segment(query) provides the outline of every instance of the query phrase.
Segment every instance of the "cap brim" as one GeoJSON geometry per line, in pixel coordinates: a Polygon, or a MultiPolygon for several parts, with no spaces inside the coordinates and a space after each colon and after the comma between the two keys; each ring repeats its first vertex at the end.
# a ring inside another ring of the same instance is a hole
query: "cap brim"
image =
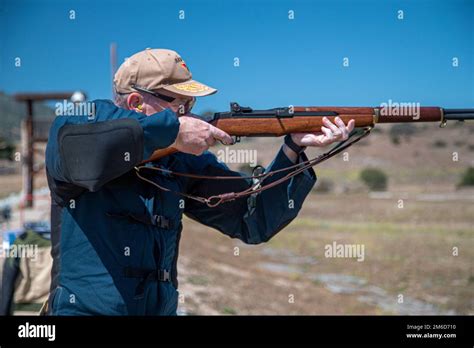
{"type": "Polygon", "coordinates": [[[217,89],[215,89],[199,82],[194,80],[190,80],[185,82],[175,84],[162,87],[164,89],[171,92],[182,95],[187,96],[195,97],[199,97],[211,95],[217,92],[217,89]]]}

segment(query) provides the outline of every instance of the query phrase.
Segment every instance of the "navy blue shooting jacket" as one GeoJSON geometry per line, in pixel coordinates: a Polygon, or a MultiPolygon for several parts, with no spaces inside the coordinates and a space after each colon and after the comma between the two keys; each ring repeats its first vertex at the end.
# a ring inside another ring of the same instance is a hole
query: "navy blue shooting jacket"
{"type": "MultiPolygon", "coordinates": [[[[49,185],[54,204],[58,204],[61,217],[61,238],[53,252],[55,276],[49,303],[51,315],[176,315],[178,300],[177,261],[183,214],[232,238],[237,238],[247,244],[256,244],[268,241],[296,217],[304,200],[317,180],[312,168],[285,182],[259,194],[252,200],[242,198],[211,208],[203,204],[157,188],[137,178],[133,168],[152,154],[154,150],[167,147],[174,142],[179,129],[178,117],[169,109],[150,116],[119,108],[109,100],[96,100],[94,117],[86,115],[57,116],[51,128],[46,153],[46,165],[49,185]]],[[[142,174],[160,185],[175,191],[207,197],[215,194],[246,189],[252,183],[246,179],[217,181],[187,178],[151,171],[142,174]]],[[[242,175],[231,170],[209,151],[199,156],[177,153],[148,164],[180,172],[204,175],[242,175]]],[[[266,171],[293,165],[281,149],[266,171]]],[[[265,183],[276,180],[285,174],[279,173],[267,179],[265,183]]],[[[53,217],[53,225],[59,225],[57,219],[53,217]]],[[[302,154],[299,161],[308,159],[302,154]]]]}

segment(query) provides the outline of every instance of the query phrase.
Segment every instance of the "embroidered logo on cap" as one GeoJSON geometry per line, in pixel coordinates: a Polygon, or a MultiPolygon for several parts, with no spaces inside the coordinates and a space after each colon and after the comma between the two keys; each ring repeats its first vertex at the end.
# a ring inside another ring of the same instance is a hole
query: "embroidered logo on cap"
{"type": "Polygon", "coordinates": [[[189,69],[182,58],[178,56],[175,57],[175,62],[185,69],[189,72],[189,69]]]}
{"type": "Polygon", "coordinates": [[[199,83],[195,82],[191,82],[189,83],[177,84],[173,86],[175,88],[181,91],[192,92],[201,92],[205,91],[209,89],[209,87],[199,83]]]}

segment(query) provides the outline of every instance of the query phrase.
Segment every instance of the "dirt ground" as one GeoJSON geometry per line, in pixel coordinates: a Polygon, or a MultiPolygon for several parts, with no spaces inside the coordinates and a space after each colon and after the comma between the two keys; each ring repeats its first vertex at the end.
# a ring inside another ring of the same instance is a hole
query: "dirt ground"
{"type": "MultiPolygon", "coordinates": [[[[308,197],[298,218],[265,245],[248,246],[189,220],[185,220],[180,257],[181,311],[191,314],[459,314],[474,314],[474,191],[470,189],[459,189],[455,186],[466,167],[474,164],[472,136],[474,127],[453,125],[445,129],[430,124],[419,127],[415,135],[397,145],[391,141],[388,127],[383,126],[360,144],[348,150],[348,161],[344,161],[342,154],[316,168],[319,179],[329,180],[335,185],[330,194],[313,193],[308,197]],[[361,168],[377,167],[389,175],[388,192],[368,193],[360,182],[359,175],[361,168]],[[365,246],[365,260],[360,262],[352,258],[325,258],[325,247],[333,243],[365,246]]],[[[279,139],[254,139],[247,139],[235,148],[258,150],[258,163],[268,165],[279,146],[279,139]]],[[[308,156],[315,155],[319,151],[311,150],[308,156]]]]}
{"type": "Polygon", "coordinates": [[[188,314],[440,314],[474,314],[474,278],[472,265],[474,244],[472,220],[474,206],[471,202],[459,215],[443,221],[442,211],[447,208],[447,204],[416,202],[405,212],[397,212],[389,207],[395,203],[360,197],[345,197],[312,194],[299,217],[266,245],[248,246],[187,219],[184,225],[180,258],[181,309],[188,314]],[[360,244],[365,246],[365,259],[361,263],[354,259],[325,258],[324,246],[334,243],[360,244]],[[392,219],[379,213],[384,210],[393,212],[392,219]],[[460,249],[458,256],[453,256],[453,247],[460,249]],[[419,214],[411,219],[407,217],[415,211],[419,214]],[[366,207],[363,211],[356,211],[357,207],[366,207]]]}

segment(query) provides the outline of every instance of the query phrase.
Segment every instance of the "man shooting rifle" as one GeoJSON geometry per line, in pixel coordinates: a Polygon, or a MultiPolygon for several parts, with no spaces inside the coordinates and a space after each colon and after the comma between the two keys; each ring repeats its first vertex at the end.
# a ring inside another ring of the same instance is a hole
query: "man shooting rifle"
{"type": "Polygon", "coordinates": [[[224,192],[242,192],[252,187],[252,180],[232,171],[207,150],[218,141],[231,145],[232,139],[228,133],[190,114],[196,98],[214,94],[216,90],[194,80],[186,64],[176,52],[163,49],[148,49],[131,56],[117,71],[114,81],[116,95],[115,104],[105,100],[95,100],[95,115],[58,116],[52,125],[46,152],[47,175],[55,209],[52,209],[53,277],[48,313],[52,315],[176,315],[178,297],[177,262],[183,214],[230,237],[251,244],[265,243],[280,231],[296,217],[306,197],[316,182],[316,177],[312,168],[306,168],[290,179],[279,183],[285,174],[277,171],[308,160],[303,151],[308,146],[322,147],[348,138],[355,125],[354,120],[348,120],[346,124],[337,116],[332,123],[326,116],[322,118],[321,132],[297,133],[286,136],[284,143],[266,172],[276,172],[264,180],[269,189],[253,195],[253,199],[234,198],[213,207],[192,197],[211,197],[224,192]],[[136,166],[150,158],[155,151],[172,147],[174,153],[144,164],[146,168],[162,170],[141,170],[137,176],[136,166]],[[209,176],[238,178],[234,180],[210,180],[209,176]],[[174,175],[170,172],[191,174],[188,176],[174,175]]]}

